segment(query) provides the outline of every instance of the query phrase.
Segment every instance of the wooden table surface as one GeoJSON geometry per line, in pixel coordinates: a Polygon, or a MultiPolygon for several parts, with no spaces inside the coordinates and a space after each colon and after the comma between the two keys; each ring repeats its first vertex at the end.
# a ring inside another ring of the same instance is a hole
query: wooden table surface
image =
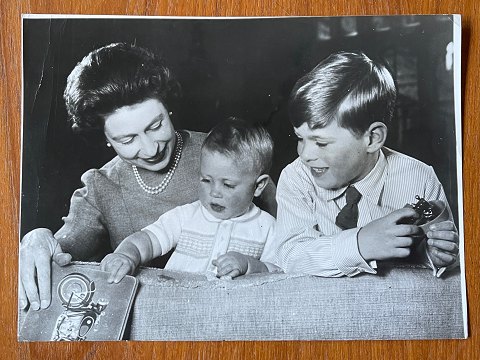
{"type": "Polygon", "coordinates": [[[0,275],[2,292],[6,295],[0,306],[0,325],[2,329],[0,339],[1,357],[5,359],[148,359],[152,358],[175,359],[234,359],[238,358],[265,359],[480,359],[479,314],[478,256],[480,247],[475,239],[479,225],[479,186],[476,180],[477,167],[480,161],[478,105],[479,59],[480,2],[476,0],[421,0],[411,1],[389,0],[251,0],[206,1],[200,0],[130,0],[2,0],[0,6],[1,45],[0,126],[0,156],[3,160],[0,181],[0,206],[2,210],[0,218],[2,237],[0,275]],[[17,343],[17,297],[18,215],[19,211],[20,173],[21,77],[21,13],[199,16],[285,16],[431,14],[447,14],[456,13],[462,15],[462,65],[464,194],[466,273],[469,304],[469,340],[420,341],[384,341],[244,342],[131,342],[103,343],[17,343]]]}

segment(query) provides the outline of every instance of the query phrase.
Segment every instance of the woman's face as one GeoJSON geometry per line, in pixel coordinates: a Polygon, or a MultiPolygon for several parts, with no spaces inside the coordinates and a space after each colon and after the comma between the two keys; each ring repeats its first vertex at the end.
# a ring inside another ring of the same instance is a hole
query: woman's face
{"type": "Polygon", "coordinates": [[[159,171],[166,168],[169,163],[175,148],[175,132],[167,111],[163,104],[158,99],[149,99],[133,105],[121,107],[105,117],[104,131],[107,139],[121,159],[127,162],[138,167],[152,171],[159,171]]]}

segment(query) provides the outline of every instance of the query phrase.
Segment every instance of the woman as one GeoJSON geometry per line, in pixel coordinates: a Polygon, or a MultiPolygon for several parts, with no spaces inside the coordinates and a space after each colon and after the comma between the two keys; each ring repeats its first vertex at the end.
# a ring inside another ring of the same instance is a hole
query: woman
{"type": "MultiPolygon", "coordinates": [[[[68,78],[64,97],[68,113],[76,129],[100,129],[104,132],[107,146],[111,146],[118,155],[100,169],[92,169],[82,175],[84,187],[75,191],[72,197],[69,213],[62,228],[53,235],[49,229],[36,229],[26,234],[21,243],[20,258],[19,305],[23,310],[30,302],[32,309],[46,308],[50,305],[51,291],[50,276],[52,259],[60,265],[68,264],[71,260],[98,260],[117,246],[126,237],[153,222],[163,213],[177,206],[198,200],[198,181],[200,148],[206,134],[188,131],[175,131],[167,104],[179,91],[179,86],[166,66],[154,54],[140,47],[120,43],[109,45],[91,52],[77,65],[68,78]]],[[[271,185],[266,208],[274,209],[271,185]]]]}

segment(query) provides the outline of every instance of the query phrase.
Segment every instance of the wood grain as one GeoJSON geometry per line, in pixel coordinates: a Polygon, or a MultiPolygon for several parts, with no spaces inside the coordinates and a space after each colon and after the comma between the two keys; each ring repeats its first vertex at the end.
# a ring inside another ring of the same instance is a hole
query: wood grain
{"type": "Polygon", "coordinates": [[[479,246],[475,239],[479,225],[479,187],[476,176],[480,159],[478,114],[480,110],[477,84],[480,80],[479,48],[480,4],[477,0],[421,0],[411,1],[389,0],[316,0],[230,0],[226,1],[174,0],[167,1],[143,0],[119,0],[115,1],[97,0],[70,1],[66,0],[40,0],[36,1],[4,0],[0,3],[1,44],[0,49],[1,65],[0,106],[1,112],[0,131],[1,181],[0,194],[2,245],[1,250],[3,260],[0,269],[1,288],[5,296],[0,306],[0,323],[4,327],[0,339],[3,358],[38,359],[76,358],[87,359],[147,359],[152,358],[177,359],[229,359],[237,358],[270,359],[322,358],[327,359],[476,359],[480,358],[480,343],[477,328],[479,324],[479,301],[478,268],[479,246]],[[16,311],[18,222],[20,183],[21,83],[21,13],[99,14],[140,15],[221,16],[357,15],[424,14],[462,13],[463,32],[462,61],[464,201],[466,252],[466,272],[469,303],[469,322],[470,336],[468,340],[429,341],[366,341],[344,342],[323,341],[309,342],[167,342],[79,343],[17,343],[16,311]]]}

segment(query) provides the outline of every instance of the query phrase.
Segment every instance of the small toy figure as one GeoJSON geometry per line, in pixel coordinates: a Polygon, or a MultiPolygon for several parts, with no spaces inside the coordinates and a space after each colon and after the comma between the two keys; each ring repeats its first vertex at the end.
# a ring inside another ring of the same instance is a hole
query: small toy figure
{"type": "Polygon", "coordinates": [[[422,225],[434,219],[438,214],[434,214],[436,213],[436,208],[434,205],[417,195],[415,197],[417,201],[416,203],[412,204],[413,208],[417,213],[420,217],[415,221],[414,225],[422,225]]]}
{"type": "Polygon", "coordinates": [[[433,220],[441,213],[442,209],[439,205],[434,202],[430,202],[422,198],[418,195],[415,196],[417,203],[407,204],[406,207],[410,207],[414,209],[418,216],[416,217],[412,217],[404,219],[399,223],[407,224],[411,224],[421,226],[433,220]]]}

